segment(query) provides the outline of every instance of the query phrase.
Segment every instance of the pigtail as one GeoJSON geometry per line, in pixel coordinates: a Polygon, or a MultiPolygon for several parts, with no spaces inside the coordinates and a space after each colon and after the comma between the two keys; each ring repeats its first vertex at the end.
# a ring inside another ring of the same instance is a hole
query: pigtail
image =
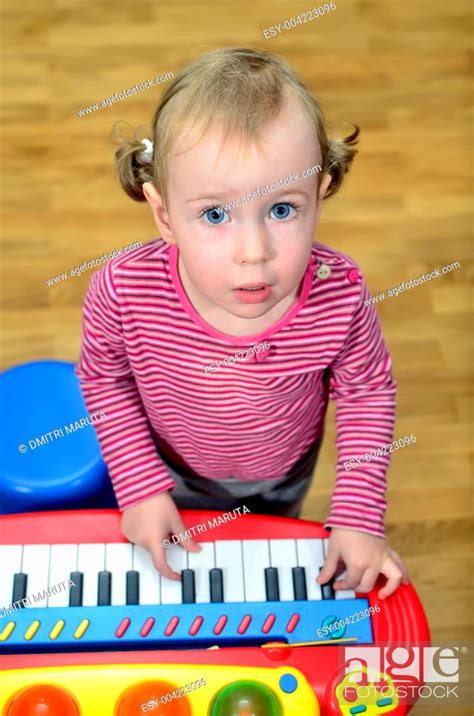
{"type": "Polygon", "coordinates": [[[332,179],[325,196],[326,198],[335,194],[341,187],[344,176],[348,171],[353,160],[358,151],[354,146],[360,133],[360,128],[355,124],[355,131],[345,138],[338,138],[328,139],[328,148],[325,166],[325,171],[331,175],[332,179]]]}
{"type": "Polygon", "coordinates": [[[133,132],[132,136],[128,131],[128,135],[114,126],[114,130],[112,136],[113,141],[118,147],[115,153],[117,172],[120,183],[127,194],[133,199],[142,202],[147,200],[143,192],[143,184],[146,182],[155,182],[153,158],[147,158],[144,154],[145,146],[138,137],[138,130],[133,132]]]}

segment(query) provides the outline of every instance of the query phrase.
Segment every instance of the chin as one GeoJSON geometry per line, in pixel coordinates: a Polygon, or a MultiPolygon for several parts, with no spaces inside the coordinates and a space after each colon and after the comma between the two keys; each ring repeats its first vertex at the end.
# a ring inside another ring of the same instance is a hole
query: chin
{"type": "Polygon", "coordinates": [[[263,316],[270,311],[273,305],[268,306],[261,304],[249,304],[247,305],[239,306],[231,309],[228,311],[237,317],[242,318],[253,319],[258,318],[263,316]]]}

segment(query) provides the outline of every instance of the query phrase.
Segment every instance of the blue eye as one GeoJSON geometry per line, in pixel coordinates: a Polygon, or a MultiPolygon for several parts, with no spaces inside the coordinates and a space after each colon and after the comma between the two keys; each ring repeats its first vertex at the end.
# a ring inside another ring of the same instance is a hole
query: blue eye
{"type": "Polygon", "coordinates": [[[271,210],[271,214],[273,218],[282,219],[286,219],[290,214],[290,210],[294,213],[290,216],[293,216],[296,209],[292,204],[288,203],[280,203],[274,205],[271,210]]]}
{"type": "Polygon", "coordinates": [[[206,218],[210,224],[217,225],[223,223],[223,219],[228,216],[227,212],[220,208],[216,207],[211,207],[213,208],[206,209],[201,216],[206,218]]]}

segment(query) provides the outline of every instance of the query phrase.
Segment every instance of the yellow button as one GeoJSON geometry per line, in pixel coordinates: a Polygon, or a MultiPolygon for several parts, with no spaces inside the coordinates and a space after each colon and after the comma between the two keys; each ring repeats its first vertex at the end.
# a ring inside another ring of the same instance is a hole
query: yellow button
{"type": "Polygon", "coordinates": [[[40,621],[35,619],[26,631],[24,636],[25,640],[31,640],[34,636],[38,630],[40,626],[40,621]]]}
{"type": "Polygon", "coordinates": [[[88,628],[90,624],[90,620],[86,619],[83,619],[79,626],[76,630],[74,634],[74,638],[79,639],[84,635],[88,628]]]}
{"type": "Polygon", "coordinates": [[[10,621],[5,627],[1,633],[0,636],[0,641],[6,641],[10,636],[14,630],[16,625],[15,621],[10,621]]]}
{"type": "Polygon", "coordinates": [[[50,633],[49,637],[51,640],[55,640],[59,635],[63,629],[65,625],[65,624],[64,620],[58,620],[53,628],[50,633]]]}
{"type": "Polygon", "coordinates": [[[323,263],[321,263],[316,273],[317,277],[321,279],[325,279],[329,277],[331,274],[331,270],[329,266],[323,263]]]}

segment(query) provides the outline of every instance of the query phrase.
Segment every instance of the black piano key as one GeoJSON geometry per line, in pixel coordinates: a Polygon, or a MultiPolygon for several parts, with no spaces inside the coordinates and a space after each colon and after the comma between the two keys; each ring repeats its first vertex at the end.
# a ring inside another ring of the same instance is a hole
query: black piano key
{"type": "Polygon", "coordinates": [[[126,605],[139,605],[139,571],[132,570],[127,572],[126,577],[126,605]]]}
{"type": "MultiPolygon", "coordinates": [[[[321,586],[322,599],[324,600],[335,599],[335,592],[333,586],[335,580],[334,576],[330,581],[322,585],[321,586]]],[[[323,570],[321,566],[320,571],[323,570]]]]}
{"type": "Polygon", "coordinates": [[[277,568],[271,567],[265,568],[265,581],[267,601],[280,601],[279,588],[278,576],[278,572],[277,568]]]}
{"type": "Polygon", "coordinates": [[[14,576],[13,589],[12,604],[20,600],[25,599],[26,595],[27,585],[27,574],[21,573],[16,573],[14,576]]]}
{"type": "Polygon", "coordinates": [[[299,566],[292,569],[292,573],[294,593],[294,599],[298,601],[301,600],[307,601],[307,591],[305,569],[299,566]]]}
{"type": "Polygon", "coordinates": [[[98,577],[98,606],[111,606],[111,580],[112,576],[111,572],[107,571],[100,571],[98,577]]]}
{"type": "Polygon", "coordinates": [[[222,569],[218,568],[214,568],[210,570],[210,599],[211,603],[224,603],[223,582],[223,574],[222,569]]]}
{"type": "Polygon", "coordinates": [[[76,586],[71,586],[69,594],[69,606],[71,607],[82,606],[83,594],[83,574],[79,572],[72,572],[70,575],[70,579],[74,584],[76,586]]]}
{"type": "Polygon", "coordinates": [[[182,603],[185,604],[195,603],[196,599],[195,594],[195,575],[194,570],[188,569],[183,569],[182,572],[182,603]]]}

